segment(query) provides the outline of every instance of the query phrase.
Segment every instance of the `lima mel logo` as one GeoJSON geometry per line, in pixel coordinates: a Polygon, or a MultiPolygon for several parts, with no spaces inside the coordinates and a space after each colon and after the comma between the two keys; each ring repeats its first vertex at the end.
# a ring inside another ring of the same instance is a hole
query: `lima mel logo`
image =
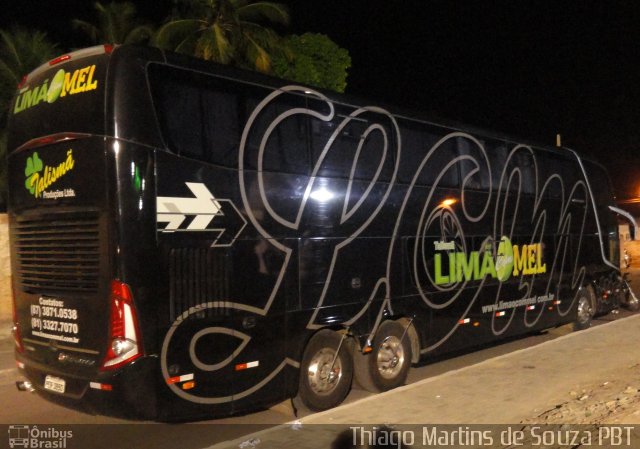
{"type": "Polygon", "coordinates": [[[454,242],[434,242],[436,253],[434,257],[434,279],[436,285],[445,285],[463,281],[481,280],[488,276],[497,279],[501,282],[505,282],[512,276],[541,274],[546,272],[546,263],[542,262],[543,252],[542,243],[519,245],[513,245],[508,237],[502,236],[499,242],[495,259],[493,258],[492,244],[487,244],[483,250],[467,253],[455,250],[454,242]]]}
{"type": "Polygon", "coordinates": [[[96,66],[92,65],[71,72],[67,72],[63,69],[58,70],[51,80],[47,79],[41,84],[30,89],[23,89],[17,98],[14,107],[13,113],[16,114],[20,112],[44,102],[51,104],[55,102],[58,98],[94,90],[98,88],[98,81],[93,79],[96,66]]]}

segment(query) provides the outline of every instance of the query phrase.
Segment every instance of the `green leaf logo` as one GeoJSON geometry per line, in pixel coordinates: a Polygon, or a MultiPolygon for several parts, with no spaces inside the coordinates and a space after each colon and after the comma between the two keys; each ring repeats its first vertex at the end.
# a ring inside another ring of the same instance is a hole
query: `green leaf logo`
{"type": "Polygon", "coordinates": [[[62,69],[60,69],[53,78],[47,92],[47,102],[52,103],[56,101],[60,95],[63,89],[65,76],[65,71],[62,69]]]}
{"type": "Polygon", "coordinates": [[[511,276],[514,264],[513,246],[509,238],[503,235],[498,246],[497,255],[495,266],[497,277],[501,282],[507,281],[511,276]]]}
{"type": "Polygon", "coordinates": [[[29,190],[31,194],[34,194],[36,187],[34,180],[38,177],[37,173],[43,170],[43,162],[39,157],[37,152],[34,152],[32,157],[28,157],[25,169],[25,175],[27,178],[25,181],[25,187],[29,190]]]}

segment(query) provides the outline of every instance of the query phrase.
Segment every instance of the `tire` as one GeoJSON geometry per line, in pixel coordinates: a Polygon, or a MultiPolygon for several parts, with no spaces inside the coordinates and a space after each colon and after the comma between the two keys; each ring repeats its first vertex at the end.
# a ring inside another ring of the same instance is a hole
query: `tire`
{"type": "Polygon", "coordinates": [[[589,285],[580,289],[578,293],[576,321],[574,323],[573,327],[574,331],[584,330],[590,327],[593,318],[597,310],[596,297],[593,287],[589,285]]]}
{"type": "Polygon", "coordinates": [[[409,334],[401,324],[396,321],[385,321],[379,328],[373,340],[371,353],[363,354],[359,351],[354,351],[354,355],[356,379],[359,385],[366,390],[374,392],[387,391],[402,385],[406,382],[412,359],[412,354],[409,334]]]}
{"type": "Polygon", "coordinates": [[[302,402],[310,409],[314,411],[322,411],[339,405],[345,398],[350,390],[353,377],[353,361],[349,348],[350,342],[334,331],[326,330],[321,330],[312,337],[305,350],[300,370],[299,389],[299,396],[302,402]],[[340,349],[336,358],[336,350],[340,349]],[[330,368],[333,362],[333,369],[330,368]]]}

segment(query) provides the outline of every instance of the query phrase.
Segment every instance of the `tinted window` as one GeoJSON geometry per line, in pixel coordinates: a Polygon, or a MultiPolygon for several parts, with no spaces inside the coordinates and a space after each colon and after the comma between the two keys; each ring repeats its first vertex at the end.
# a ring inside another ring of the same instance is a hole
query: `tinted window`
{"type": "Polygon", "coordinates": [[[611,205],[615,203],[613,196],[609,177],[605,169],[595,164],[588,161],[585,161],[584,163],[592,193],[596,202],[599,207],[611,205]]]}
{"type": "Polygon", "coordinates": [[[237,150],[241,132],[241,127],[246,113],[242,107],[243,103],[238,92],[240,84],[195,72],[157,65],[152,65],[149,70],[149,76],[156,112],[163,137],[170,150],[177,154],[202,160],[225,166],[237,166],[237,150]]]}
{"type": "Polygon", "coordinates": [[[436,184],[441,187],[458,187],[458,164],[447,167],[456,157],[456,146],[453,140],[449,139],[441,143],[433,152],[425,162],[425,159],[434,146],[443,136],[444,130],[410,122],[401,123],[402,145],[402,154],[401,181],[407,183],[411,183],[417,171],[424,161],[424,164],[417,177],[416,184],[430,186],[436,184]]]}
{"type": "Polygon", "coordinates": [[[596,164],[589,161],[584,161],[584,166],[596,205],[596,210],[603,235],[602,236],[605,246],[605,253],[613,265],[619,265],[619,246],[618,223],[614,215],[608,206],[615,204],[609,177],[604,168],[596,164]]]}
{"type": "Polygon", "coordinates": [[[501,142],[493,142],[488,146],[487,151],[491,167],[491,174],[493,186],[492,187],[495,191],[499,188],[503,190],[507,189],[508,178],[504,179],[502,186],[500,183],[505,167],[507,155],[508,154],[506,145],[501,142]]]}
{"type": "MultiPolygon", "coordinates": [[[[310,117],[311,129],[311,152],[314,165],[322,159],[319,167],[318,176],[349,178],[364,180],[373,180],[379,171],[378,181],[389,181],[392,177],[397,149],[397,138],[394,128],[387,117],[381,114],[365,111],[356,112],[356,109],[347,106],[334,104],[335,112],[333,119],[328,122],[314,117],[310,117]]],[[[325,103],[317,100],[310,100],[309,105],[312,110],[328,114],[328,108],[325,103]]]]}
{"type": "Polygon", "coordinates": [[[562,155],[551,152],[545,152],[541,154],[544,158],[545,176],[543,176],[542,185],[550,179],[553,178],[549,183],[546,192],[551,198],[561,198],[564,189],[564,197],[568,198],[576,182],[582,179],[581,171],[575,159],[562,155]]]}
{"type": "Polygon", "coordinates": [[[309,133],[309,122],[308,115],[302,112],[307,106],[305,97],[297,94],[282,92],[266,104],[258,106],[267,96],[273,93],[271,89],[252,87],[247,90],[246,105],[245,109],[250,113],[257,113],[247,135],[245,158],[245,168],[259,170],[259,160],[262,156],[262,170],[269,171],[302,174],[307,174],[309,170],[309,151],[308,147],[309,133]]]}
{"type": "MultiPolygon", "coordinates": [[[[247,120],[265,98],[275,91],[200,73],[163,66],[155,65],[150,68],[149,75],[156,112],[164,139],[169,149],[177,154],[229,167],[237,167],[239,145],[247,120]]],[[[283,93],[260,107],[248,131],[245,152],[245,168],[257,170],[262,157],[262,170],[306,174],[309,168],[308,151],[308,117],[300,113],[290,113],[292,109],[307,107],[304,96],[283,93]]]]}
{"type": "Polygon", "coordinates": [[[459,156],[463,157],[460,163],[461,186],[467,189],[477,189],[488,190],[491,183],[491,175],[488,164],[488,155],[486,151],[484,142],[480,140],[477,141],[467,137],[455,137],[459,156]]]}
{"type": "MultiPolygon", "coordinates": [[[[536,162],[536,157],[541,153],[533,153],[527,148],[520,148],[514,155],[515,166],[520,170],[520,184],[522,193],[529,194],[535,194],[536,192],[537,173],[536,162]]],[[[510,188],[517,189],[517,184],[513,184],[510,188]]],[[[543,157],[546,153],[542,153],[543,157]]],[[[538,188],[542,187],[540,184],[538,188]]]]}

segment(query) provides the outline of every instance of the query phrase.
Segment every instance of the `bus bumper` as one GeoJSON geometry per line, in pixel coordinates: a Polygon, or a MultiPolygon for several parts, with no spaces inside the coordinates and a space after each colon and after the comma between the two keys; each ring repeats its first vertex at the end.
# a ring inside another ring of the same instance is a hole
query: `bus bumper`
{"type": "Polygon", "coordinates": [[[66,371],[62,372],[26,359],[16,354],[19,373],[29,380],[36,393],[52,403],[93,415],[99,414],[129,419],[146,420],[157,419],[156,378],[158,372],[158,358],[149,356],[143,357],[115,371],[101,371],[95,376],[84,376],[66,371]],[[64,392],[54,392],[49,388],[45,388],[45,383],[49,377],[64,381],[64,392]]]}

